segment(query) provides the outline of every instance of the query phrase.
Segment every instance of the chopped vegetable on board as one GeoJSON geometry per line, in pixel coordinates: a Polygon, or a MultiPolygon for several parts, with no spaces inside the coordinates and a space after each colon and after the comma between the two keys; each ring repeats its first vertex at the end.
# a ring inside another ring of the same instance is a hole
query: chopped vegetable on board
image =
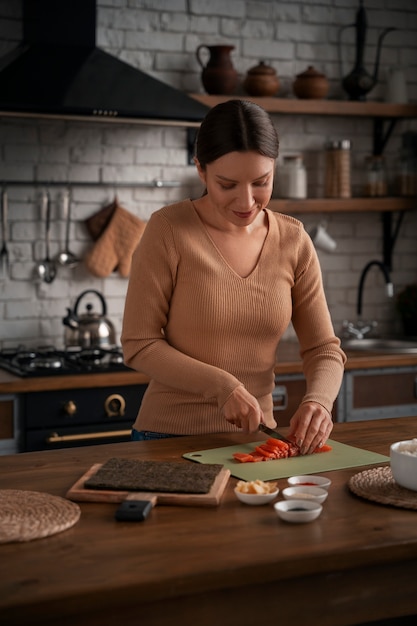
{"type": "MultiPolygon", "coordinates": [[[[288,458],[300,455],[300,450],[297,445],[289,443],[273,438],[270,438],[265,442],[260,444],[250,453],[234,453],[233,457],[236,461],[241,463],[256,462],[260,462],[288,458]]],[[[326,444],[315,449],[313,453],[322,453],[332,450],[331,446],[326,444]]]]}

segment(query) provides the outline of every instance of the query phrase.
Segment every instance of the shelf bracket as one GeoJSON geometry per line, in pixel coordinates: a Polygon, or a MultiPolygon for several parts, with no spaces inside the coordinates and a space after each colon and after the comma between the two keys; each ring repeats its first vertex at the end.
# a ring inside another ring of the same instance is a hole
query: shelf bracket
{"type": "Polygon", "coordinates": [[[374,118],[373,146],[373,155],[376,156],[382,155],[386,145],[395,126],[397,119],[395,118],[378,118],[374,118]],[[389,124],[386,130],[384,134],[384,124],[389,124]]]}

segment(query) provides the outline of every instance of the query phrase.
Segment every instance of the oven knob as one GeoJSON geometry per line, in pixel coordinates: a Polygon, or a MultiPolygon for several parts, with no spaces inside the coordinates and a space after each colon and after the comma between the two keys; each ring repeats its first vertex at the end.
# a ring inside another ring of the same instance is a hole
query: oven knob
{"type": "Polygon", "coordinates": [[[126,406],[125,400],[121,395],[117,394],[112,394],[106,398],[104,405],[105,412],[108,417],[123,416],[125,412],[125,404],[126,406]]]}
{"type": "Polygon", "coordinates": [[[67,402],[66,402],[63,407],[63,410],[66,415],[71,416],[77,413],[77,407],[75,403],[71,400],[67,402]]]}

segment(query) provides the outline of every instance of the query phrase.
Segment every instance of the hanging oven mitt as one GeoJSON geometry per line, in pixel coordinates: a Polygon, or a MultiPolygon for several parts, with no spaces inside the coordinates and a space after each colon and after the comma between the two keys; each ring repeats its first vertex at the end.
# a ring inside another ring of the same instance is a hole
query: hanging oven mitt
{"type": "Polygon", "coordinates": [[[112,217],[118,205],[117,196],[113,201],[88,218],[84,222],[89,233],[93,241],[97,241],[101,235],[105,230],[109,224],[112,217]]]}
{"type": "Polygon", "coordinates": [[[108,277],[117,267],[119,274],[123,277],[128,277],[130,272],[132,255],[140,240],[147,224],[119,205],[116,205],[112,216],[107,226],[92,248],[87,254],[85,258],[85,264],[90,273],[98,277],[108,277]]]}

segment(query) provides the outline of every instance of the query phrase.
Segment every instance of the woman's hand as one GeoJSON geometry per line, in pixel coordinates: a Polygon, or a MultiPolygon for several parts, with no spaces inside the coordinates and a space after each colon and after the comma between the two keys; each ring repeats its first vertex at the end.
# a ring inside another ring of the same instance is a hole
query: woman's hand
{"type": "Polygon", "coordinates": [[[225,418],[228,422],[242,429],[242,432],[246,434],[256,432],[264,418],[263,413],[256,398],[246,390],[244,386],[240,385],[231,394],[224,405],[222,411],[225,418]]]}
{"type": "Polygon", "coordinates": [[[332,418],[328,411],[321,405],[315,402],[307,402],[301,404],[290,420],[290,430],[288,434],[288,438],[296,443],[300,448],[301,454],[309,454],[313,453],[315,449],[325,444],[333,428],[333,423],[332,418]]]}

